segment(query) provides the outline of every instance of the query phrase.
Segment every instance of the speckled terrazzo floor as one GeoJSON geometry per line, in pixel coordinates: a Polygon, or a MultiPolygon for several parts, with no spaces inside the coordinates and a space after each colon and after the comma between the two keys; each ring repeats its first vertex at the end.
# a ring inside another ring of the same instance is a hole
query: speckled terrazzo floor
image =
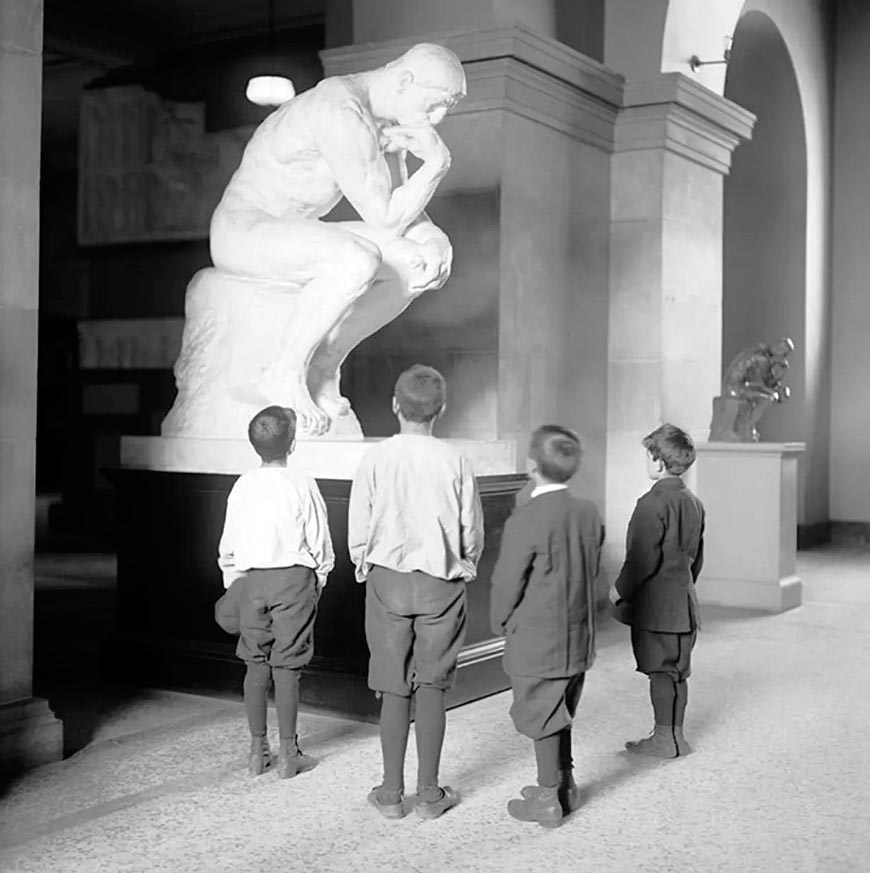
{"type": "MultiPolygon", "coordinates": [[[[624,739],[645,734],[649,721],[645,680],[634,672],[625,629],[611,624],[603,630],[598,662],[588,677],[575,732],[575,756],[587,803],[556,832],[514,822],[505,814],[504,802],[534,775],[529,743],[514,733],[507,715],[508,695],[499,695],[450,712],[443,768],[444,779],[464,793],[464,803],[436,822],[384,821],[365,805],[365,794],[379,778],[379,750],[374,727],[303,713],[304,747],[322,759],[316,771],[283,782],[270,773],[253,781],[245,773],[246,730],[239,704],[178,696],[153,701],[165,716],[160,727],[146,717],[144,729],[131,732],[132,721],[100,735],[68,760],[25,775],[0,797],[0,871],[127,873],[153,871],[208,873],[399,871],[559,871],[728,873],[865,873],[870,864],[870,550],[831,548],[800,554],[799,569],[806,585],[802,608],[779,616],[709,610],[696,654],[687,729],[697,753],[675,762],[639,761],[620,751],[624,739]]],[[[413,747],[406,776],[413,785],[413,747]]]]}

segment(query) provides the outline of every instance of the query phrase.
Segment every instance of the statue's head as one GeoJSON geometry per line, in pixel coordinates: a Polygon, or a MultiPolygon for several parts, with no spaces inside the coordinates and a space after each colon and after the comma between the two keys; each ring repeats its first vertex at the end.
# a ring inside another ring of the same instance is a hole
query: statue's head
{"type": "Polygon", "coordinates": [[[771,346],[771,351],[776,358],[781,359],[785,359],[795,348],[793,341],[787,337],[783,337],[771,346]]]}
{"type": "Polygon", "coordinates": [[[437,125],[451,108],[457,104],[466,94],[466,79],[460,60],[453,52],[439,45],[422,43],[414,46],[401,56],[384,67],[390,86],[388,94],[384,94],[377,112],[401,125],[416,126],[437,125]]]}

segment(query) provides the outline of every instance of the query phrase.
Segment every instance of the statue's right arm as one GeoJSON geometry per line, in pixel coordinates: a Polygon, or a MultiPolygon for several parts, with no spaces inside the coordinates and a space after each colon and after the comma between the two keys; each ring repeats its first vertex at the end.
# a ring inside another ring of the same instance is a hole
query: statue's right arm
{"type": "Polygon", "coordinates": [[[413,175],[394,189],[389,170],[374,124],[355,101],[349,99],[340,101],[324,100],[310,109],[312,131],[322,157],[329,166],[341,191],[365,223],[400,237],[424,210],[449,166],[449,161],[436,158],[424,162],[413,175]]]}

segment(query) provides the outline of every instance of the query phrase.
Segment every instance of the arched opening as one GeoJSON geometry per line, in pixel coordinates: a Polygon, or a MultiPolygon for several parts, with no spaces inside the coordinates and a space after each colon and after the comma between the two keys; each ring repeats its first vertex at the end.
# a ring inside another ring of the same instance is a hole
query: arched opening
{"type": "Polygon", "coordinates": [[[759,425],[766,442],[806,439],[806,303],[807,159],[804,119],[797,81],[789,52],[778,29],[767,15],[753,11],[742,15],[735,30],[724,95],[758,116],[752,140],[735,151],[730,175],[725,179],[723,227],[723,370],[740,350],[758,342],[772,342],[783,336],[790,336],[796,344],[787,381],[792,393],[790,401],[773,409],[759,425]]]}

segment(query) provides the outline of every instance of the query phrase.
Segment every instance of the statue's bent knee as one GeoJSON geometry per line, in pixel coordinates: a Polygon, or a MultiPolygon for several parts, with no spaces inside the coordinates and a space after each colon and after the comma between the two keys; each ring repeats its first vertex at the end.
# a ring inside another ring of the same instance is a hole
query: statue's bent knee
{"type": "Polygon", "coordinates": [[[380,252],[376,246],[360,241],[337,247],[333,252],[324,253],[324,271],[339,277],[343,287],[353,287],[362,289],[360,293],[369,287],[381,265],[382,259],[380,252]]]}

